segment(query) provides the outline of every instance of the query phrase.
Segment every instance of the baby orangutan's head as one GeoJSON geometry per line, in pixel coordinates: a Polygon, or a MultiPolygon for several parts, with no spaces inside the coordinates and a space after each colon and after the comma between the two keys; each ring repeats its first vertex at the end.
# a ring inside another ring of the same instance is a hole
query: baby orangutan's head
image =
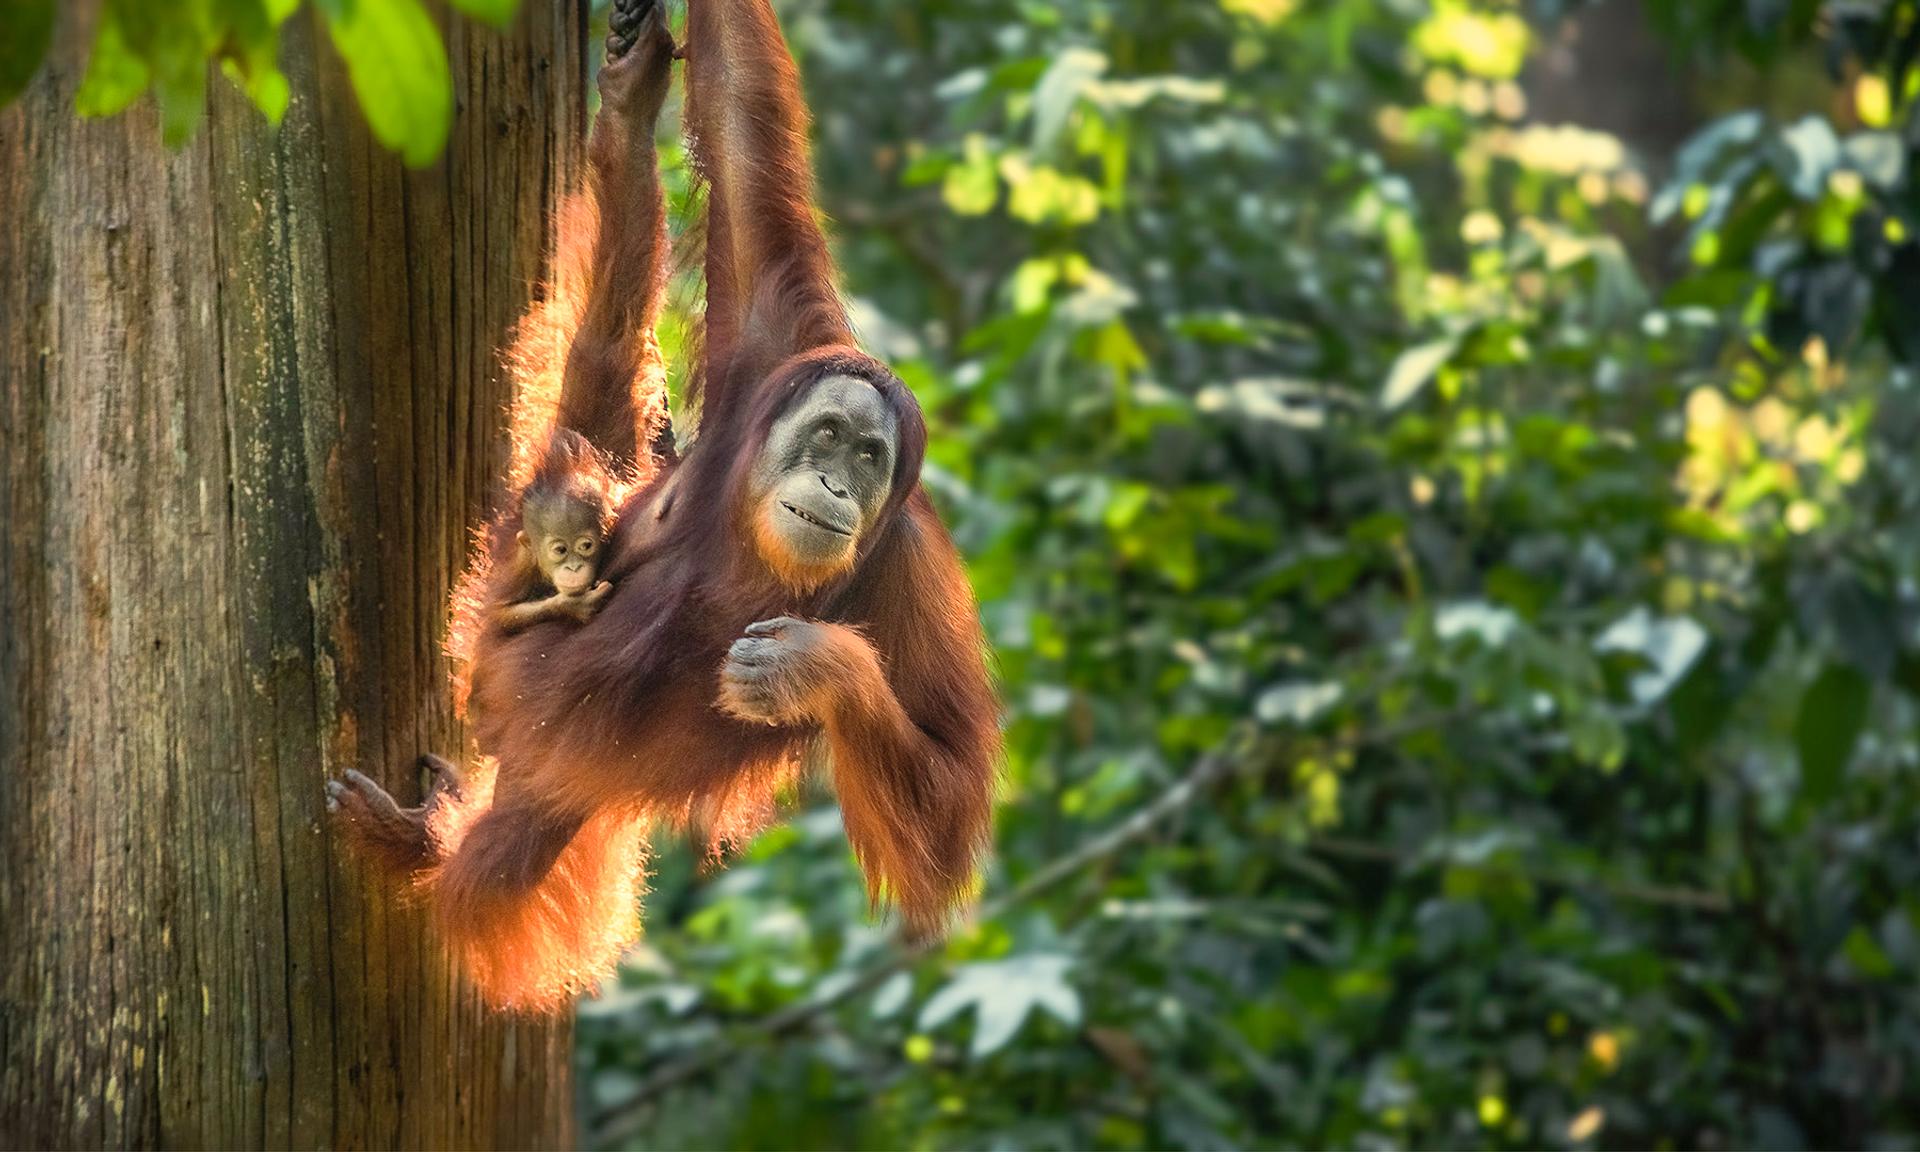
{"type": "Polygon", "coordinates": [[[609,524],[608,492],[611,484],[603,461],[583,437],[562,428],[556,432],[541,465],[522,495],[519,541],[524,557],[533,561],[545,583],[561,594],[575,595],[593,587],[600,562],[599,555],[609,524]]]}

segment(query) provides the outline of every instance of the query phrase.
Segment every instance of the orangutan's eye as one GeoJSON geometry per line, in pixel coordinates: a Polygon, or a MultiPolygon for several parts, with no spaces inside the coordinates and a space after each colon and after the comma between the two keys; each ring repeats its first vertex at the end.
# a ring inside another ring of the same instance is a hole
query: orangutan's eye
{"type": "Polygon", "coordinates": [[[582,556],[588,556],[593,553],[595,546],[595,541],[591,538],[582,538],[578,543],[575,550],[582,556]]]}

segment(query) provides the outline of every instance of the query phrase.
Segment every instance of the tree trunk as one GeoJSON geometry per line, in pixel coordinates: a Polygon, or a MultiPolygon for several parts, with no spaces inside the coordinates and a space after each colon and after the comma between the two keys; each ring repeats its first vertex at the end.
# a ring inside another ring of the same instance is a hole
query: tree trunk
{"type": "Polygon", "coordinates": [[[585,123],[586,6],[528,0],[510,33],[445,21],[459,104],[448,154],[435,169],[410,174],[372,141],[311,5],[287,25],[283,57],[296,98],[276,132],[216,73],[207,121],[187,148],[166,151],[151,104],[103,123],[77,120],[72,109],[87,33],[68,15],[44,75],[0,125],[0,1147],[562,1147],[571,1137],[570,1025],[508,1018],[481,1009],[410,910],[350,858],[324,816],[324,779],[359,766],[405,797],[418,795],[417,753],[460,750],[440,644],[450,583],[505,455],[506,386],[495,352],[541,274],[550,208],[577,165],[585,123]]]}

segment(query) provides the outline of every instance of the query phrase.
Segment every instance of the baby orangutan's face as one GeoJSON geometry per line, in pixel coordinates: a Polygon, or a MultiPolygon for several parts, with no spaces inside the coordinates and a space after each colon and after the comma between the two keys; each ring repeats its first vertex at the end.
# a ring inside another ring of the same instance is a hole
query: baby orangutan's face
{"type": "Polygon", "coordinates": [[[570,503],[557,514],[526,517],[519,538],[522,548],[530,548],[543,577],[559,594],[574,595],[584,593],[594,585],[601,541],[601,527],[597,511],[583,504],[570,503]]]}

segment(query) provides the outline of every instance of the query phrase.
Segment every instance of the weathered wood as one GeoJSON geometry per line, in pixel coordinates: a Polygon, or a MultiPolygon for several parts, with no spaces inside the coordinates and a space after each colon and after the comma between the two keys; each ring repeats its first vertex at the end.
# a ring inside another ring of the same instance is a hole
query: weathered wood
{"type": "Polygon", "coordinates": [[[288,25],[284,57],[296,98],[277,132],[221,81],[193,144],[167,152],[150,105],[102,123],[72,114],[86,33],[69,13],[47,72],[0,123],[0,1147],[563,1147],[571,1137],[570,1026],[506,1018],[480,1009],[424,934],[422,917],[381,893],[324,822],[323,780],[356,765],[411,797],[418,752],[458,750],[440,641],[449,586],[505,453],[506,388],[495,351],[539,278],[549,210],[576,167],[585,120],[585,4],[528,2],[508,34],[445,20],[460,108],[447,156],[435,169],[409,174],[372,142],[325,36],[304,12],[288,25]]]}

